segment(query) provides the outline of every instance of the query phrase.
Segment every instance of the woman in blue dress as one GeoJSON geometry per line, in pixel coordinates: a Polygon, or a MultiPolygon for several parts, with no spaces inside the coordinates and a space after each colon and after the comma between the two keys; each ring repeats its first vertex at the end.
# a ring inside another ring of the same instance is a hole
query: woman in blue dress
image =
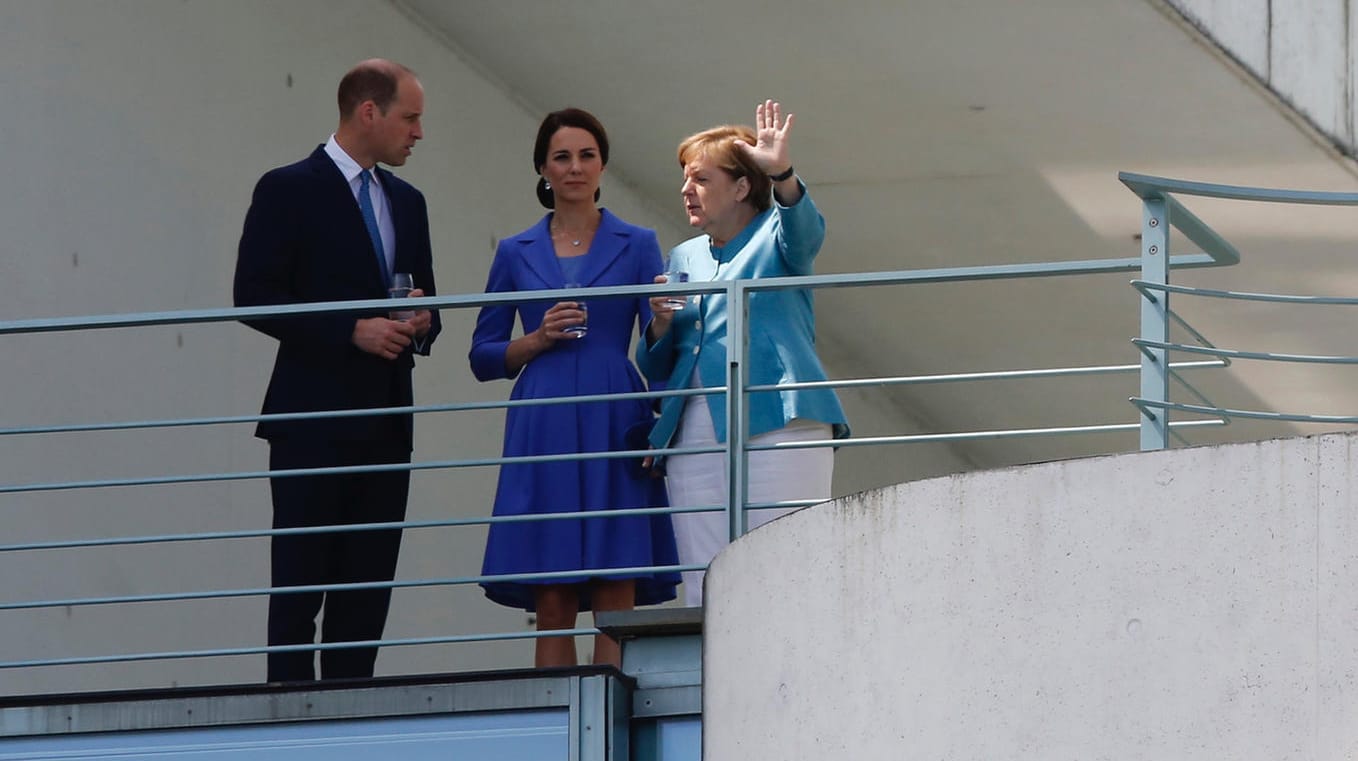
{"type": "MultiPolygon", "coordinates": [[[[540,175],[537,198],[550,212],[531,228],[500,242],[488,277],[487,292],[542,290],[555,288],[647,284],[663,269],[655,231],[629,224],[595,204],[609,149],[604,127],[588,112],[571,108],[550,113],[541,124],[534,148],[534,166],[540,175]]],[[[484,576],[541,572],[582,572],[538,581],[489,581],[482,584],[488,597],[499,604],[536,612],[539,632],[573,628],[579,611],[622,610],[672,599],[680,577],[676,572],[607,574],[606,569],[674,565],[677,560],[671,521],[664,514],[503,522],[491,524],[483,567],[484,576]]],[[[628,352],[634,334],[652,318],[647,297],[490,305],[479,311],[469,361],[479,381],[518,377],[510,398],[517,400],[646,390],[628,352]],[[517,314],[524,335],[511,338],[517,314]]],[[[663,480],[642,474],[628,458],[505,464],[500,469],[494,516],[589,512],[666,506],[663,480]]],[[[507,411],[503,452],[506,457],[625,450],[628,430],[653,417],[646,399],[514,407],[507,411]]],[[[576,664],[575,647],[571,637],[538,637],[535,660],[538,667],[576,664]]],[[[601,635],[594,642],[594,663],[620,664],[618,644],[601,635]]]]}

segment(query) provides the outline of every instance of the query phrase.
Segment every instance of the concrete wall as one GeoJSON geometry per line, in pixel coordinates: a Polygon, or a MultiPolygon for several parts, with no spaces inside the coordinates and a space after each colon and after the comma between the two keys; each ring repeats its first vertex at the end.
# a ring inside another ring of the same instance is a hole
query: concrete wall
{"type": "MultiPolygon", "coordinates": [[[[359,0],[124,0],[21,1],[0,3],[0,138],[7,178],[0,192],[0,319],[228,307],[236,244],[253,184],[266,169],[299,159],[328,137],[336,122],[334,91],[342,71],[366,56],[389,56],[417,70],[427,90],[426,137],[401,173],[428,197],[439,287],[444,293],[481,291],[496,239],[532,224],[542,212],[532,194],[531,145],[541,113],[566,103],[528,104],[394,3],[359,0]]],[[[256,413],[270,369],[275,343],[237,324],[2,337],[0,427],[256,413]]],[[[266,540],[237,540],[0,554],[2,602],[263,587],[268,585],[266,540]]],[[[0,544],[79,538],[267,528],[269,521],[267,484],[255,480],[202,485],[0,494],[0,544]]],[[[1,611],[0,661],[256,645],[264,641],[265,599],[252,596],[222,601],[1,611]]],[[[144,432],[0,437],[0,484],[264,470],[268,449],[244,425],[144,432]]],[[[263,656],[0,671],[0,694],[256,681],[263,678],[263,656]]],[[[529,629],[528,617],[485,602],[477,587],[398,590],[386,634],[395,638],[529,629]]],[[[475,384],[464,360],[474,313],[447,311],[443,336],[416,372],[416,400],[427,403],[507,398],[509,383],[475,384]]],[[[496,473],[485,468],[419,472],[413,476],[410,521],[487,515],[496,473]]],[[[483,528],[407,531],[398,579],[445,579],[479,574],[483,528]]],[[[502,417],[496,412],[428,415],[417,422],[416,460],[498,456],[502,417]]],[[[532,644],[525,643],[384,649],[378,673],[408,673],[527,665],[532,644]]],[[[627,167],[613,163],[604,179],[604,203],[627,220],[657,228],[663,246],[690,235],[677,209],[656,210],[628,185],[627,167]]],[[[965,467],[945,453],[860,462],[853,473],[885,484],[903,472],[945,472],[965,467]]]]}
{"type": "Polygon", "coordinates": [[[1358,151],[1355,129],[1358,112],[1354,97],[1355,83],[1358,79],[1358,58],[1353,54],[1358,40],[1358,6],[1349,0],[1167,0],[1172,5],[1329,138],[1342,146],[1350,157],[1358,151]]]}
{"type": "Polygon", "coordinates": [[[1335,435],[1068,461],[934,479],[869,492],[800,511],[757,530],[719,555],[708,574],[704,664],[705,758],[1190,759],[1349,759],[1358,751],[1358,511],[1358,437],[1335,435]]]}

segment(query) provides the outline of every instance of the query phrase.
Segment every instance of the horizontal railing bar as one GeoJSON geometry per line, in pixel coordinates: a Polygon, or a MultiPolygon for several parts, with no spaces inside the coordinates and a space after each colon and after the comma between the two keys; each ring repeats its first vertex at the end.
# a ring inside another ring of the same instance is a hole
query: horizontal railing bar
{"type": "MultiPolygon", "coordinates": [[[[1138,397],[1133,397],[1128,400],[1145,416],[1153,421],[1159,418],[1148,405],[1139,402],[1145,401],[1138,397]]],[[[1170,434],[1180,443],[1186,446],[1191,446],[1190,442],[1175,429],[1183,422],[1203,422],[1201,421],[1170,421],[1170,434]]],[[[1213,420],[1205,421],[1215,425],[1229,425],[1231,422],[1229,418],[1218,416],[1213,420]]],[[[1198,409],[1204,410],[1213,409],[1208,401],[1207,406],[1198,409]]]]}
{"type": "MultiPolygon", "coordinates": [[[[720,453],[726,450],[720,446],[560,454],[404,463],[300,469],[255,471],[130,479],[113,479],[0,486],[0,493],[28,493],[97,488],[183,484],[256,479],[270,477],[292,477],[372,472],[416,471],[524,463],[616,459],[645,456],[720,453]]],[[[947,441],[974,438],[1001,438],[1071,433],[1124,430],[1125,425],[1115,424],[1110,426],[1083,426],[1064,428],[1023,429],[884,437],[864,441],[886,443],[919,443],[929,441],[947,441]]],[[[748,447],[749,451],[810,446],[828,446],[823,444],[808,443],[792,445],[785,444],[748,447]]],[[[860,439],[833,439],[829,446],[860,446],[860,439]]]]}
{"type": "Polygon", "coordinates": [[[1230,418],[1258,419],[1262,420],[1326,424],[1358,424],[1358,416],[1352,415],[1343,416],[1335,415],[1309,415],[1202,406],[1181,403],[1154,401],[1138,397],[1132,397],[1128,400],[1137,407],[1148,408],[1167,409],[1200,414],[1224,416],[1230,418]]]}
{"type": "Polygon", "coordinates": [[[139,661],[231,656],[304,651],[347,649],[380,646],[384,647],[510,640],[563,636],[587,636],[601,633],[595,628],[575,628],[570,629],[523,632],[507,632],[382,640],[354,640],[341,642],[209,649],[47,659],[23,661],[0,661],[0,669],[100,664],[139,661]]]}
{"type": "MultiPolygon", "coordinates": [[[[497,401],[439,404],[256,415],[244,415],[5,428],[0,428],[0,436],[81,432],[95,432],[316,419],[329,419],[400,414],[419,414],[565,404],[580,404],[607,401],[725,394],[726,386],[705,387],[497,401]]],[[[1037,369],[832,380],[790,384],[752,385],[746,389],[751,393],[798,389],[827,388],[844,388],[1070,376],[1129,373],[1139,371],[1139,365],[1118,365],[1037,369]]],[[[1175,362],[1171,367],[1185,369],[1222,367],[1229,366],[1229,361],[1175,362]]]]}
{"type": "MultiPolygon", "coordinates": [[[[976,267],[875,274],[885,276],[839,275],[778,278],[730,283],[699,283],[540,291],[413,299],[402,303],[411,308],[461,307],[560,299],[579,294],[590,298],[675,293],[723,293],[733,286],[737,293],[790,288],[840,287],[1024,278],[1135,271],[1141,268],[1140,258],[1115,260],[976,267]]],[[[545,580],[592,575],[609,576],[679,570],[701,570],[704,565],[674,565],[394,581],[245,589],[0,604],[1,610],[214,599],[261,595],[384,588],[393,589],[472,584],[490,581],[545,580]]],[[[725,452],[725,447],[696,447],[641,451],[526,456],[248,473],[39,485],[53,489],[92,488],[396,470],[423,470],[509,464],[725,452]]],[[[106,316],[103,323],[76,324],[70,320],[31,320],[0,323],[0,334],[277,318],[303,314],[390,309],[389,299],[363,301],[106,316]]],[[[726,393],[725,387],[480,403],[216,418],[132,422],[42,429],[0,429],[0,433],[60,432],[235,423],[314,417],[337,417],[504,408],[519,406],[726,393]]],[[[592,514],[553,514],[541,516],[512,516],[437,521],[258,530],[239,532],[67,542],[66,547],[269,536],[281,534],[485,524],[521,520],[606,518],[634,514],[717,512],[724,507],[641,508],[592,514]]],[[[511,639],[596,633],[595,628],[545,632],[466,635],[399,640],[189,651],[21,662],[48,665],[264,653],[285,651],[511,639]]],[[[746,393],[770,392],[790,388],[845,387],[1135,372],[1137,365],[1126,365],[869,379],[748,387],[746,393]]],[[[845,446],[1134,430],[1137,424],[1106,425],[914,435],[748,447],[749,451],[817,446],[845,446]]],[[[1206,254],[1171,256],[1172,266],[1213,266],[1220,263],[1206,254]]],[[[747,505],[745,509],[773,509],[818,504],[810,499],[747,505]]],[[[1173,422],[1172,428],[1224,424],[1224,420],[1173,422]]],[[[1222,367],[1229,361],[1179,363],[1176,367],[1222,367]]],[[[28,487],[0,487],[0,493],[49,489],[28,487]]],[[[39,545],[15,545],[22,549],[36,549],[39,545]]]]}
{"type": "MultiPolygon", "coordinates": [[[[1143,266],[1139,257],[1128,258],[979,266],[884,272],[771,277],[736,281],[744,291],[756,291],[816,288],[924,284],[948,282],[963,282],[1139,272],[1143,266]]],[[[1207,254],[1185,254],[1171,257],[1172,267],[1177,268],[1189,268],[1218,266],[1217,262],[1207,254]]]]}
{"type": "MultiPolygon", "coordinates": [[[[284,535],[391,529],[414,529],[546,520],[588,519],[665,513],[714,512],[725,509],[721,506],[642,508],[617,510],[595,513],[551,513],[528,516],[498,516],[434,521],[357,524],[281,529],[264,529],[116,538],[112,539],[58,541],[0,546],[0,552],[174,542],[268,537],[284,535]]],[[[1135,424],[1114,424],[1110,426],[1083,426],[1071,428],[1029,429],[913,435],[865,439],[841,439],[770,445],[750,445],[748,451],[794,448],[823,448],[878,443],[922,443],[969,438],[996,438],[1006,436],[1030,436],[1069,432],[1076,433],[1127,430],[1135,428],[1135,424]]],[[[859,381],[839,381],[759,387],[760,390],[815,387],[823,385],[873,383],[872,378],[859,381]]],[[[972,373],[943,376],[920,376],[902,378],[906,382],[917,380],[926,382],[949,377],[980,378],[1004,373],[972,373]]],[[[719,448],[706,448],[654,450],[656,454],[687,454],[725,451],[719,448]]],[[[748,505],[746,509],[760,509],[817,504],[817,501],[783,503],[761,503],[748,505]]],[[[1170,367],[1219,367],[1224,364],[1218,360],[1174,364],[1170,367]]],[[[1137,366],[1111,366],[1075,369],[1094,373],[1116,371],[1137,366]]],[[[1192,393],[1204,402],[1209,401],[1176,373],[1175,377],[1192,393]]],[[[1047,370],[1015,372],[1046,375],[1047,370]]],[[[328,472],[334,469],[316,469],[328,472]]]]}
{"type": "Polygon", "coordinates": [[[1148,348],[1156,348],[1237,359],[1246,359],[1285,362],[1352,365],[1358,363],[1358,357],[1352,356],[1301,355],[1246,351],[1188,345],[1170,342],[1163,342],[1137,338],[1131,342],[1144,350],[1148,348]]]}
{"type": "Polygon", "coordinates": [[[1118,173],[1118,178],[1142,199],[1151,200],[1162,198],[1165,193],[1175,193],[1204,197],[1277,203],[1327,205],[1343,206],[1358,205],[1358,193],[1319,191],[1306,191],[1231,185],[1188,181],[1123,171],[1118,173]]]}
{"type": "MultiPolygon", "coordinates": [[[[98,315],[77,317],[40,318],[0,321],[0,335],[69,331],[73,330],[211,323],[354,312],[385,312],[393,308],[389,298],[288,304],[98,315]]],[[[466,308],[505,303],[511,304],[558,300],[577,297],[602,298],[659,295],[667,293],[686,294],[721,293],[728,288],[724,281],[693,281],[687,283],[665,284],[658,283],[637,285],[428,296],[402,299],[402,309],[466,308]]]]}
{"type": "MultiPolygon", "coordinates": [[[[1140,365],[1127,364],[1123,365],[1093,366],[1005,371],[985,371],[928,375],[815,381],[781,384],[751,385],[746,390],[752,393],[782,390],[825,388],[851,388],[884,385],[908,385],[976,381],[1043,378],[1048,377],[1132,373],[1140,371],[1140,365]]],[[[1174,363],[1171,367],[1185,369],[1226,367],[1228,363],[1221,360],[1174,363]]]]}
{"type": "MultiPolygon", "coordinates": [[[[1045,435],[1095,433],[1139,430],[1139,423],[1128,423],[1025,429],[1006,429],[935,434],[921,434],[875,437],[855,437],[843,439],[814,440],[747,446],[748,451],[757,451],[814,448],[866,446],[886,444],[904,444],[981,439],[1019,438],[1045,435]]],[[[1204,423],[1220,425],[1218,421],[1186,421],[1170,423],[1172,426],[1195,427],[1204,423]]]]}
{"type": "Polygon", "coordinates": [[[801,500],[787,500],[775,502],[755,502],[749,503],[745,506],[745,510],[749,511],[754,510],[763,510],[797,508],[806,507],[821,504],[830,500],[828,499],[803,499],[801,500]]]}
{"type": "Polygon", "coordinates": [[[44,483],[0,486],[0,493],[26,493],[97,488],[203,483],[278,477],[292,477],[380,472],[418,471],[491,466],[496,465],[544,462],[622,459],[652,455],[701,454],[725,452],[725,446],[698,447],[560,454],[383,464],[344,466],[189,475],[44,483]]]}
{"type": "MultiPolygon", "coordinates": [[[[78,317],[42,318],[0,321],[0,335],[223,322],[353,312],[381,312],[391,309],[391,299],[369,299],[312,303],[98,315],[78,317]]],[[[797,276],[741,281],[741,287],[750,290],[888,285],[1026,278],[1140,271],[1140,258],[1113,259],[893,271],[876,273],[797,276]]],[[[662,295],[668,293],[692,295],[725,292],[729,286],[725,281],[691,281],[686,283],[637,285],[430,296],[402,300],[403,308],[428,309],[479,307],[492,304],[536,302],[576,297],[599,298],[662,295]]],[[[1211,256],[1192,254],[1171,257],[1172,267],[1215,266],[1211,256]]]]}
{"type": "MultiPolygon", "coordinates": [[[[418,414],[483,410],[563,404],[578,404],[631,399],[652,399],[724,394],[726,386],[707,387],[479,402],[438,404],[254,415],[244,415],[5,428],[0,428],[0,436],[84,432],[94,432],[320,419],[331,419],[403,414],[418,414]]],[[[835,380],[776,385],[751,385],[746,390],[751,393],[792,389],[868,387],[872,386],[901,385],[1126,373],[1138,372],[1139,365],[1120,365],[1037,369],[835,380]]],[[[1180,362],[1171,366],[1185,369],[1229,366],[1229,361],[1180,362]]]]}
{"type": "Polygon", "coordinates": [[[1305,296],[1288,294],[1274,294],[1234,291],[1186,286],[1137,280],[1130,283],[1140,291],[1161,291],[1214,298],[1267,302],[1324,305],[1358,305],[1358,297],[1305,296]]]}
{"type": "Polygon", "coordinates": [[[218,590],[66,599],[62,600],[40,600],[0,603],[0,610],[15,610],[139,603],[186,601],[261,596],[265,595],[382,589],[405,589],[441,586],[461,586],[486,582],[539,581],[580,576],[589,577],[594,576],[651,575],[664,572],[702,570],[706,564],[672,565],[582,569],[578,570],[455,577],[436,579],[397,580],[376,582],[359,582],[218,590]]]}
{"type": "Polygon", "coordinates": [[[21,551],[65,549],[199,541],[209,541],[327,533],[340,533],[379,530],[400,530],[563,520],[587,520],[649,515],[712,512],[725,512],[725,505],[709,505],[614,509],[580,512],[494,516],[426,521],[411,521],[329,525],[274,529],[250,529],[230,531],[115,537],[102,539],[62,540],[5,545],[0,545],[0,553],[21,551]]]}
{"type": "Polygon", "coordinates": [[[435,412],[479,411],[483,410],[563,404],[580,404],[606,401],[725,394],[726,386],[707,387],[568,396],[496,401],[335,410],[304,412],[174,419],[6,428],[0,428],[0,436],[12,435],[127,430],[229,424],[365,417],[396,414],[421,414],[435,412]]]}

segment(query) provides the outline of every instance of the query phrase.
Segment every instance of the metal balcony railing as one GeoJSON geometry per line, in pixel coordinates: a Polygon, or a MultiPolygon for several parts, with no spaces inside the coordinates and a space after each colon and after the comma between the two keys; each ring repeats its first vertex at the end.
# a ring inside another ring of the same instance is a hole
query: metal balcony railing
{"type": "MultiPolygon", "coordinates": [[[[1131,273],[1141,298],[1141,334],[1131,339],[1142,355],[1139,363],[839,379],[784,387],[846,389],[1141,374],[1140,393],[1131,399],[1140,420],[1095,424],[862,437],[776,445],[776,447],[853,447],[1069,435],[1140,430],[1141,449],[1165,447],[1178,430],[1224,425],[1231,417],[1256,416],[1315,422],[1358,422],[1358,416],[1301,416],[1218,408],[1181,375],[1187,370],[1228,367],[1233,359],[1358,363],[1358,358],[1288,356],[1219,349],[1169,309],[1169,294],[1306,303],[1351,304],[1358,299],[1274,296],[1187,288],[1168,283],[1172,269],[1223,266],[1240,261],[1234,248],[1174,198],[1179,194],[1287,202],[1358,204],[1358,195],[1304,193],[1212,186],[1123,173],[1120,178],[1142,199],[1144,210],[1141,257],[776,278],[758,280],[436,296],[412,300],[409,306],[450,310],[476,308],[486,304],[582,297],[592,299],[666,293],[689,294],[724,293],[729,299],[729,353],[724,387],[494,402],[447,402],[396,408],[273,415],[235,415],[0,427],[0,437],[74,436],[224,425],[236,437],[236,426],[271,419],[375,415],[404,411],[425,415],[626,398],[724,394],[727,398],[729,442],[721,447],[659,450],[657,454],[724,452],[730,475],[727,502],[720,505],[675,505],[664,512],[726,511],[733,539],[745,532],[747,510],[809,506],[810,500],[751,505],[747,497],[746,456],[750,447],[745,410],[749,395],[781,388],[748,384],[745,309],[750,294],[764,290],[902,286],[1131,273]],[[1170,227],[1200,247],[1202,252],[1170,254],[1170,227]],[[1170,342],[1172,324],[1188,332],[1197,344],[1170,342]],[[1193,402],[1172,401],[1171,381],[1186,389],[1193,402]],[[1175,351],[1205,355],[1210,358],[1169,362],[1175,351]],[[1169,412],[1198,413],[1209,418],[1170,421],[1169,412]]],[[[661,508],[600,514],[564,514],[536,517],[482,516],[314,528],[138,533],[0,542],[0,554],[107,549],[133,553],[138,546],[267,538],[279,535],[388,528],[457,530],[519,520],[588,520],[615,515],[662,512],[661,508]]],[[[76,471],[62,471],[66,479],[0,483],[0,501],[25,494],[79,490],[153,489],[165,485],[265,479],[270,477],[399,469],[415,471],[491,468],[510,462],[634,457],[636,452],[600,452],[587,454],[428,460],[396,465],[282,471],[252,470],[89,478],[76,471]]],[[[234,647],[205,648],[186,641],[181,649],[135,652],[133,636],[103,652],[73,652],[57,657],[11,657],[0,661],[0,673],[13,669],[230,656],[373,645],[388,647],[594,634],[593,626],[553,632],[494,631],[460,634],[433,631],[424,636],[361,642],[273,647],[247,642],[234,647]]],[[[196,310],[0,322],[0,336],[229,322],[248,319],[369,310],[386,306],[382,301],[350,301],[286,306],[196,310]]],[[[486,581],[581,575],[570,573],[494,577],[454,575],[376,583],[273,588],[259,586],[41,599],[0,599],[0,621],[24,611],[250,597],[281,593],[387,587],[394,589],[471,585],[486,581]]],[[[651,572],[661,568],[634,568],[628,572],[651,572]]],[[[686,565],[662,570],[691,570],[686,565]]],[[[11,595],[22,587],[8,584],[11,595]]]]}
{"type": "Polygon", "coordinates": [[[1154,449],[1167,447],[1171,411],[1208,415],[1226,423],[1235,418],[1334,425],[1358,423],[1358,416],[1233,409],[1217,406],[1179,376],[1169,360],[1171,351],[1216,358],[1226,367],[1234,360],[1342,365],[1358,364],[1357,356],[1306,355],[1218,348],[1170,308],[1170,295],[1306,306],[1358,305],[1358,298],[1254,293],[1181,286],[1169,283],[1171,229],[1176,229],[1218,263],[1231,264],[1241,261],[1235,248],[1185,207],[1175,196],[1184,196],[1268,203],[1337,206],[1358,206],[1358,193],[1306,191],[1211,184],[1121,172],[1118,177],[1143,202],[1142,247],[1143,275],[1130,283],[1141,295],[1141,336],[1132,341],[1142,353],[1141,394],[1130,399],[1142,414],[1141,449],[1154,449]],[[1197,404],[1171,401],[1169,391],[1169,380],[1176,379],[1198,400],[1197,404]],[[1190,344],[1170,340],[1170,323],[1179,324],[1198,343],[1190,344]]]}

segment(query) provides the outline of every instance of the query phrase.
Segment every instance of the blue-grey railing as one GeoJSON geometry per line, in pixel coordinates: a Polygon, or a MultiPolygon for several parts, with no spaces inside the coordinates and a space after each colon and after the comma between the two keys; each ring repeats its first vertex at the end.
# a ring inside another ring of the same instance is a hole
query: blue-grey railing
{"type": "MultiPolygon", "coordinates": [[[[723,447],[658,449],[657,454],[725,452],[730,475],[728,499],[724,505],[687,505],[596,514],[465,518],[323,527],[154,534],[0,543],[0,553],[220,540],[380,528],[448,528],[527,520],[589,520],[625,514],[726,511],[733,539],[746,531],[746,510],[804,506],[814,499],[752,504],[747,500],[746,453],[760,448],[853,447],[1145,430],[1140,422],[867,437],[751,447],[744,412],[748,395],[782,388],[900,386],[1076,376],[1091,377],[1147,371],[1147,363],[832,380],[779,386],[752,386],[747,383],[745,325],[748,296],[760,290],[908,285],[1128,273],[1140,273],[1139,286],[1149,302],[1159,286],[1170,268],[1220,266],[1238,259],[1227,244],[1185,211],[1175,214],[1174,223],[1202,245],[1206,252],[1168,256],[1167,237],[1142,257],[728,281],[487,294],[456,294],[409,300],[410,307],[461,309],[493,304],[580,297],[592,299],[666,293],[689,294],[725,293],[731,303],[726,386],[714,388],[669,390],[639,395],[649,397],[726,394],[729,438],[723,447]]],[[[80,489],[108,489],[332,473],[408,469],[413,471],[487,467],[516,462],[635,457],[634,451],[579,454],[417,461],[408,464],[279,471],[223,472],[0,484],[0,495],[80,489]]],[[[208,323],[380,309],[388,303],[377,300],[6,321],[0,323],[0,335],[7,335],[208,323]]],[[[293,414],[199,417],[0,428],[0,437],[176,428],[327,416],[363,416],[408,411],[418,414],[480,410],[637,397],[638,393],[508,401],[414,405],[410,407],[293,414]]],[[[385,587],[394,589],[474,584],[486,581],[579,576],[580,570],[567,573],[401,579],[385,583],[336,584],[278,588],[259,587],[0,602],[0,613],[33,609],[261,596],[269,594],[385,587]]],[[[517,639],[597,633],[592,626],[546,632],[494,632],[313,645],[240,647],[109,654],[74,654],[66,657],[2,661],[0,669],[239,655],[372,645],[395,646],[517,639]]],[[[1143,328],[1141,353],[1161,357],[1153,363],[1154,386],[1183,370],[1226,366],[1225,358],[1167,364],[1162,356],[1169,348],[1148,344],[1143,328]]],[[[600,573],[690,570],[694,565],[625,569],[598,569],[600,573]]],[[[1218,419],[1175,421],[1174,429],[1221,425],[1218,419]]],[[[1151,417],[1147,384],[1138,402],[1143,417],[1151,417]]],[[[1167,396],[1156,426],[1169,432],[1167,396]]],[[[1166,323],[1171,317],[1161,298],[1158,311],[1166,323]]],[[[1180,208],[1171,200],[1158,199],[1158,208],[1180,208]]]]}
{"type": "Polygon", "coordinates": [[[1304,355],[1219,348],[1170,309],[1170,295],[1303,305],[1358,305],[1358,298],[1235,292],[1170,284],[1171,229],[1177,230],[1215,260],[1226,265],[1241,259],[1234,247],[1185,207],[1175,196],[1189,196],[1240,201],[1333,206],[1358,206],[1358,193],[1289,190],[1204,183],[1123,172],[1118,177],[1143,203],[1141,278],[1131,282],[1141,296],[1141,336],[1132,341],[1142,353],[1141,394],[1129,400],[1141,411],[1141,449],[1156,449],[1168,446],[1171,410],[1209,416],[1226,422],[1234,418],[1324,424],[1358,424],[1358,416],[1310,414],[1224,408],[1213,404],[1193,386],[1179,378],[1169,362],[1171,351],[1215,357],[1228,366],[1233,359],[1347,365],[1358,364],[1358,356],[1304,355]],[[1192,404],[1171,401],[1168,388],[1171,378],[1176,378],[1202,403],[1192,404]],[[1181,325],[1197,344],[1170,341],[1171,322],[1181,325]]]}

